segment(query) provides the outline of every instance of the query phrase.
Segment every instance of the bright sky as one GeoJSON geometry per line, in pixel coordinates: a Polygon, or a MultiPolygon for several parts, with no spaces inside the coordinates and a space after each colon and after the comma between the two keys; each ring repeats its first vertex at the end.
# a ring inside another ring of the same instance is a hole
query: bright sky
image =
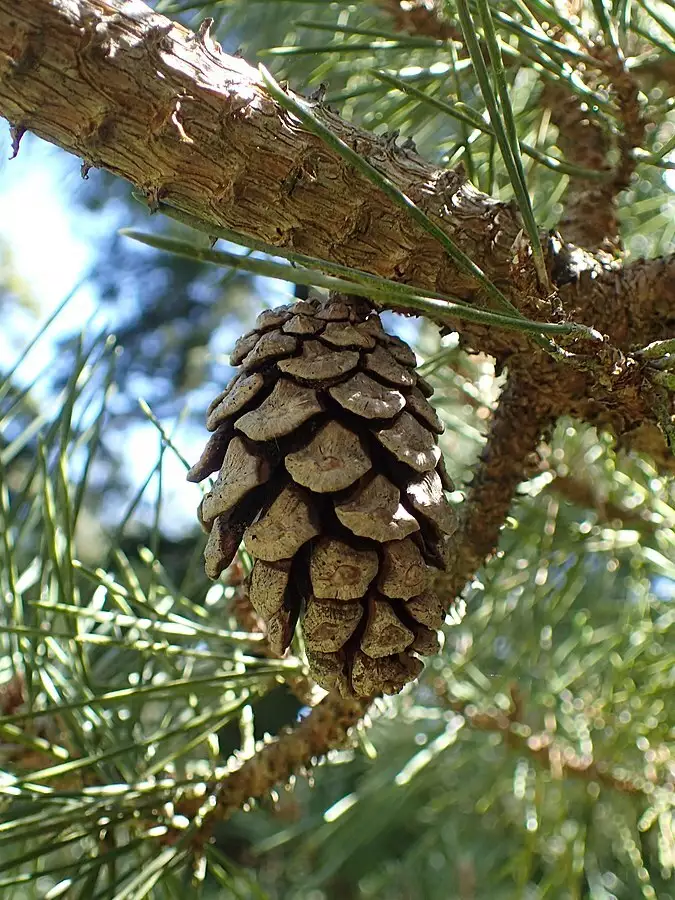
{"type": "MultiPolygon", "coordinates": [[[[7,243],[11,256],[11,267],[27,285],[37,308],[35,316],[18,311],[3,314],[0,343],[4,369],[9,368],[40,325],[86,273],[94,260],[90,239],[93,230],[105,227],[99,216],[83,212],[78,204],[77,215],[68,207],[67,196],[80,184],[79,161],[36,139],[25,136],[17,159],[9,160],[10,145],[8,125],[0,119],[0,243],[7,243]]],[[[53,358],[55,343],[58,338],[76,331],[94,315],[93,325],[102,326],[107,319],[96,309],[96,299],[88,287],[79,291],[32,353],[27,357],[17,374],[25,384],[53,358]]],[[[199,488],[184,481],[185,470],[172,453],[166,452],[164,467],[164,507],[170,509],[163,522],[168,532],[178,534],[193,520],[200,495],[199,488]]],[[[134,426],[125,434],[125,447],[134,481],[140,485],[146,478],[158,453],[158,435],[155,427],[148,423],[134,426]]],[[[192,462],[198,455],[207,434],[185,429],[177,437],[177,445],[192,462]]],[[[163,423],[170,432],[173,423],[163,423]]],[[[154,497],[150,488],[148,498],[154,497]]]]}

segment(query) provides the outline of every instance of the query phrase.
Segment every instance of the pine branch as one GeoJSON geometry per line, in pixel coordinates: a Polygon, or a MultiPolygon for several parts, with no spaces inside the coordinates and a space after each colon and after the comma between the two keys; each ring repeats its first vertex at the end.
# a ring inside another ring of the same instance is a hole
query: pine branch
{"type": "MultiPolygon", "coordinates": [[[[633,151],[642,145],[645,134],[645,124],[638,99],[639,85],[635,74],[629,71],[620,48],[612,41],[606,45],[596,44],[590,54],[598,60],[598,71],[589,73],[595,82],[600,79],[615,97],[621,131],[617,139],[620,156],[611,178],[603,181],[573,174],[565,194],[565,210],[560,227],[566,240],[583,248],[612,250],[619,247],[618,221],[616,215],[616,196],[628,186],[637,162],[633,151]]],[[[563,82],[546,78],[541,103],[550,109],[552,122],[560,129],[558,142],[567,162],[578,168],[601,172],[610,171],[607,159],[611,144],[607,132],[588,110],[588,104],[563,82]]],[[[407,33],[432,36],[442,40],[462,41],[462,31],[442,18],[437,4],[429,0],[420,0],[403,8],[399,0],[383,0],[379,3],[391,16],[395,27],[407,33]]],[[[571,37],[559,27],[551,30],[551,36],[562,43],[571,37]]],[[[579,4],[568,4],[569,17],[577,14],[579,4]]],[[[611,26],[607,23],[606,31],[611,32],[611,26]]]]}
{"type": "Polygon", "coordinates": [[[175,806],[180,813],[189,817],[199,816],[202,820],[198,841],[203,842],[208,840],[215,825],[228,818],[248,801],[265,797],[275,785],[287,781],[290,775],[309,765],[312,760],[322,757],[330,750],[343,746],[350,729],[364,716],[373,698],[345,699],[333,692],[329,694],[293,729],[288,729],[277,738],[260,748],[253,757],[241,763],[235,770],[225,773],[221,781],[207,785],[207,801],[198,808],[193,800],[179,801],[175,806]]]}
{"type": "Polygon", "coordinates": [[[609,764],[576,754],[571,747],[556,739],[548,732],[535,733],[521,720],[522,710],[514,703],[509,712],[494,710],[480,711],[472,704],[460,701],[448,700],[446,705],[463,717],[467,724],[477,730],[501,734],[506,746],[518,753],[532,759],[558,779],[571,777],[599,783],[604,787],[629,795],[644,794],[648,796],[653,792],[654,784],[634,776],[616,773],[609,764]]]}
{"type": "Polygon", "coordinates": [[[618,47],[598,48],[599,59],[603,62],[609,88],[614,95],[617,104],[620,129],[618,144],[620,159],[615,169],[613,183],[617,194],[628,187],[637,164],[634,152],[637,148],[641,147],[645,137],[647,123],[643,115],[639,99],[640,86],[632,72],[627,68],[625,59],[618,47]]]}
{"type": "MultiPolygon", "coordinates": [[[[634,151],[642,144],[645,133],[645,124],[638,100],[639,84],[629,71],[618,48],[597,45],[593,50],[599,61],[599,71],[591,74],[591,78],[604,80],[616,99],[621,132],[617,140],[620,156],[610,179],[602,181],[572,175],[564,196],[564,211],[560,227],[567,240],[587,249],[619,250],[621,245],[616,205],[616,196],[628,186],[637,163],[634,151]]],[[[609,134],[599,121],[590,114],[587,106],[578,95],[571,93],[564,84],[547,82],[542,97],[542,103],[551,110],[551,120],[559,130],[558,143],[568,162],[585,169],[610,172],[608,157],[611,146],[609,134]]]]}
{"type": "MultiPolygon", "coordinates": [[[[18,10],[11,0],[0,0],[0,111],[12,124],[17,137],[27,129],[83,158],[85,168],[100,166],[130,181],[147,195],[151,208],[162,201],[211,226],[248,235],[272,248],[287,249],[477,303],[483,294],[474,279],[449,259],[443,247],[318,137],[298,127],[294,119],[269,97],[256,70],[240,59],[226,56],[206,32],[197,36],[136,3],[133,16],[121,0],[112,0],[104,12],[91,0],[39,0],[18,10]],[[63,88],[55,92],[55,72],[63,88]],[[130,93],[129,84],[144,86],[130,93]]],[[[533,307],[546,320],[553,310],[548,296],[530,296],[537,281],[526,247],[514,263],[514,251],[522,226],[517,210],[476,190],[458,173],[433,169],[414,153],[347,124],[317,101],[312,112],[331,132],[379,170],[452,238],[493,284],[503,285],[511,302],[526,314],[533,307]]],[[[621,314],[621,273],[604,258],[577,252],[575,274],[612,272],[618,303],[591,325],[612,336],[614,316],[621,314]]],[[[528,341],[467,325],[461,327],[469,345],[498,357],[532,346],[528,341]]],[[[597,310],[591,287],[582,304],[597,310]]],[[[572,292],[560,290],[563,307],[572,292]]]]}
{"type": "Polygon", "coordinates": [[[535,451],[543,433],[555,418],[548,393],[541,382],[537,385],[535,378],[511,373],[503,390],[493,416],[487,441],[475,470],[463,509],[462,520],[453,542],[455,561],[450,572],[439,577],[436,583],[438,592],[451,601],[458,595],[498,544],[500,534],[518,484],[526,478],[531,456],[535,451]]]}
{"type": "MultiPolygon", "coordinates": [[[[557,142],[567,161],[584,168],[599,171],[607,171],[608,136],[598,121],[590,117],[583,101],[576,95],[570,94],[565,85],[548,83],[543,91],[542,102],[551,112],[551,118],[560,133],[557,142]]],[[[569,241],[587,248],[603,247],[608,239],[607,250],[611,249],[618,237],[618,223],[613,201],[615,190],[612,182],[600,182],[579,177],[571,177],[564,198],[564,211],[560,224],[561,231],[569,241]]]]}
{"type": "MultiPolygon", "coordinates": [[[[569,475],[556,475],[547,489],[551,492],[557,494],[564,500],[582,509],[587,509],[595,511],[599,522],[606,523],[620,522],[622,527],[635,529],[642,532],[649,533],[655,532],[660,526],[649,519],[645,515],[603,498],[598,494],[592,481],[569,475]]],[[[548,467],[543,467],[544,472],[548,467]]]]}

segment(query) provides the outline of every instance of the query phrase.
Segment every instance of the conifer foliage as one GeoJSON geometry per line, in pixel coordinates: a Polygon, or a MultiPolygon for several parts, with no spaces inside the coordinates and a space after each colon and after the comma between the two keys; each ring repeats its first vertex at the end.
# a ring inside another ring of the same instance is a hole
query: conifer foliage
{"type": "MultiPolygon", "coordinates": [[[[208,0],[0,0],[0,114],[9,124],[7,148],[15,156],[31,132],[71,153],[103,222],[110,205],[148,224],[119,238],[143,255],[145,279],[125,299],[116,323],[127,354],[120,359],[113,328],[74,336],[67,376],[56,385],[34,350],[73,298],[68,297],[0,379],[0,896],[9,900],[226,900],[483,900],[673,900],[675,896],[675,487],[675,180],[675,18],[668,0],[208,0]],[[133,407],[156,435],[159,451],[143,475],[119,436],[133,407]],[[176,491],[193,491],[189,505],[200,510],[177,538],[176,491]],[[201,457],[191,425],[219,389],[205,416],[211,436],[201,457]],[[151,384],[150,398],[172,397],[159,409],[138,398],[131,384],[151,384]],[[112,196],[97,167],[123,179],[112,196]],[[128,317],[135,295],[143,294],[143,315],[128,317]],[[197,384],[205,371],[218,371],[218,382],[197,384]],[[186,418],[165,420],[186,399],[186,418]]],[[[0,296],[15,296],[10,263],[0,267],[0,296]]],[[[111,260],[104,280],[89,278],[90,291],[106,296],[111,260]]]]}

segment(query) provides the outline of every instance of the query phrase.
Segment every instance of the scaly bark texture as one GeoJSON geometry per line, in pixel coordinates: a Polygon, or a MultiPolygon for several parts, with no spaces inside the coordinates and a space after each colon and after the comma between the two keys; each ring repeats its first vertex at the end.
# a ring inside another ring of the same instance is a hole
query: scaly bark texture
{"type": "Polygon", "coordinates": [[[553,372],[539,372],[540,392],[533,385],[533,380],[529,375],[524,378],[515,372],[509,376],[492,419],[487,441],[476,468],[463,508],[463,516],[452,546],[457,560],[449,575],[437,578],[436,587],[443,601],[458,595],[486,558],[497,546],[500,532],[511,505],[514,493],[519,483],[525,479],[530,457],[535,452],[544,431],[555,419],[552,397],[555,393],[555,385],[552,381],[553,372]]]}
{"type": "Polygon", "coordinates": [[[559,226],[568,241],[590,250],[603,249],[613,252],[621,248],[616,205],[617,195],[629,185],[636,163],[633,152],[644,140],[645,125],[638,100],[638,84],[619,56],[606,48],[598,48],[596,53],[602,74],[593,73],[592,80],[596,83],[600,77],[614,96],[623,131],[616,141],[619,152],[619,160],[613,171],[608,161],[608,155],[612,145],[609,134],[589,112],[585,104],[563,84],[547,83],[542,94],[542,103],[551,109],[551,120],[559,129],[558,145],[568,161],[580,167],[611,176],[603,180],[573,176],[570,180],[563,199],[564,213],[559,226]]]}
{"type": "MultiPolygon", "coordinates": [[[[459,270],[439,244],[398,207],[268,96],[256,70],[240,59],[225,55],[207,33],[197,35],[151,11],[141,0],[35,0],[31,3],[0,0],[0,114],[10,121],[17,141],[27,129],[81,157],[85,166],[101,166],[135,184],[154,204],[161,200],[210,224],[238,231],[271,244],[418,286],[455,294],[471,302],[480,302],[480,292],[472,278],[459,270]]],[[[336,114],[317,104],[314,112],[339,136],[391,179],[409,197],[442,226],[453,239],[524,312],[551,319],[554,312],[548,298],[531,294],[535,281],[530,260],[514,263],[514,244],[523,227],[517,210],[478,191],[459,174],[431,167],[415,153],[388,145],[382,139],[347,124],[336,114]]],[[[612,310],[597,305],[598,319],[588,323],[613,337],[615,319],[629,299],[623,287],[624,273],[591,255],[578,254],[577,271],[594,273],[585,284],[592,293],[601,282],[612,287],[612,310]]],[[[532,347],[525,338],[491,329],[462,327],[467,343],[499,357],[532,347]]],[[[563,308],[575,289],[560,290],[563,308]]]]}
{"type": "Polygon", "coordinates": [[[342,746],[347,739],[348,732],[366,713],[373,698],[351,699],[340,698],[336,693],[329,693],[295,729],[288,729],[272,742],[264,746],[251,758],[243,762],[235,769],[224,774],[221,781],[206,785],[208,798],[200,813],[199,803],[187,798],[177,803],[176,811],[189,817],[200,815],[204,822],[198,840],[207,840],[217,822],[225,820],[251,799],[264,797],[278,783],[287,781],[289,777],[315,759],[323,756],[331,749],[342,746]]]}
{"type": "MultiPolygon", "coordinates": [[[[16,5],[15,0],[0,0],[0,113],[18,130],[27,129],[81,157],[86,165],[101,166],[134,183],[153,200],[162,200],[202,219],[306,254],[354,266],[376,274],[473,298],[478,293],[472,279],[459,272],[436,242],[350,166],[268,97],[257,71],[242,60],[224,55],[213,41],[195,35],[136,1],[132,6],[119,0],[44,0],[16,5]]],[[[337,115],[317,106],[317,114],[344,140],[391,178],[408,196],[443,223],[470,257],[483,260],[491,277],[508,282],[511,247],[521,227],[516,211],[478,192],[459,175],[431,169],[417,154],[388,148],[381,139],[346,124],[337,115]]]]}
{"type": "MultiPolygon", "coordinates": [[[[572,176],[564,195],[564,212],[559,228],[568,240],[582,247],[593,249],[604,246],[608,250],[613,247],[618,237],[618,223],[613,200],[615,192],[613,179],[601,180],[572,176]]],[[[610,174],[606,157],[610,147],[609,136],[597,121],[591,117],[578,96],[570,93],[565,85],[548,84],[543,92],[542,103],[550,109],[552,121],[558,128],[559,134],[557,142],[567,161],[588,170],[610,174]]]]}

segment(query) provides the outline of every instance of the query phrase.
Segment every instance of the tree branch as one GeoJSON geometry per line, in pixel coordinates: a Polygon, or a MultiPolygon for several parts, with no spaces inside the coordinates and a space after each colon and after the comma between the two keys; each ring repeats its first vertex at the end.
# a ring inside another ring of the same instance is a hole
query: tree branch
{"type": "MultiPolygon", "coordinates": [[[[639,86],[635,74],[628,70],[618,48],[598,45],[593,50],[598,62],[598,71],[589,73],[597,83],[599,74],[614,94],[623,131],[616,141],[621,155],[612,178],[603,181],[575,176],[571,177],[565,193],[565,211],[559,226],[567,241],[592,250],[598,248],[614,250],[620,246],[619,229],[615,206],[616,195],[628,186],[636,164],[633,152],[644,140],[645,126],[638,100],[639,86]]],[[[567,161],[581,168],[599,171],[609,171],[607,158],[610,147],[609,136],[579,97],[564,84],[551,79],[545,79],[541,103],[550,109],[552,120],[559,130],[558,144],[567,161]]],[[[461,30],[443,18],[436,0],[415,0],[403,3],[399,0],[379,0],[379,4],[391,17],[395,27],[403,32],[462,42],[461,30]]],[[[563,42],[570,37],[559,27],[550,32],[558,40],[563,42]]],[[[567,3],[569,17],[580,13],[581,3],[567,3]]]]}
{"type": "MultiPolygon", "coordinates": [[[[571,176],[564,197],[564,211],[560,224],[561,231],[571,242],[590,249],[602,247],[610,251],[618,238],[618,222],[613,201],[615,191],[613,180],[601,181],[571,176]]],[[[551,110],[551,118],[559,133],[557,142],[567,161],[589,170],[603,171],[607,169],[608,136],[599,123],[592,118],[578,96],[569,92],[566,85],[550,83],[544,89],[542,103],[551,110]]]]}
{"type": "MultiPolygon", "coordinates": [[[[561,231],[570,242],[592,250],[600,248],[613,252],[621,249],[616,203],[617,195],[628,186],[636,165],[634,151],[644,140],[645,124],[638,101],[638,83],[625,66],[625,61],[614,48],[597,46],[593,54],[598,57],[599,71],[591,74],[593,81],[604,80],[615,98],[622,133],[617,139],[619,158],[611,178],[601,181],[575,176],[571,176],[564,197],[564,212],[560,225],[561,231]]],[[[593,116],[578,96],[570,92],[566,85],[548,81],[543,91],[542,103],[550,109],[552,122],[558,127],[558,145],[568,161],[582,168],[599,171],[609,171],[608,155],[611,148],[610,135],[593,116]]]]}
{"type": "Polygon", "coordinates": [[[228,818],[249,800],[262,798],[278,783],[287,781],[291,774],[308,765],[312,760],[323,756],[330,750],[343,745],[351,728],[364,716],[373,698],[346,699],[330,692],[294,729],[288,729],[279,737],[259,749],[253,757],[240,764],[236,769],[224,773],[221,781],[207,784],[206,803],[186,799],[177,803],[177,811],[191,818],[198,814],[203,820],[199,838],[206,841],[217,823],[228,818]]]}
{"type": "MultiPolygon", "coordinates": [[[[654,532],[661,526],[649,517],[649,511],[643,508],[638,511],[629,509],[604,497],[598,493],[592,480],[568,475],[558,475],[554,473],[553,481],[548,485],[547,490],[557,495],[562,499],[582,509],[593,510],[597,517],[597,521],[601,523],[610,523],[620,522],[623,528],[629,528],[648,533],[654,532]]],[[[542,466],[542,471],[554,471],[548,466],[542,466]]]]}
{"type": "MultiPolygon", "coordinates": [[[[336,262],[401,282],[479,302],[481,294],[471,276],[460,271],[437,241],[380,191],[269,97],[256,70],[241,59],[225,56],[207,32],[197,35],[153,12],[139,0],[131,7],[122,0],[38,0],[18,6],[13,0],[0,0],[0,113],[10,121],[17,137],[27,129],[81,157],[86,167],[100,166],[130,181],[146,194],[152,207],[160,200],[214,226],[233,230],[277,247],[336,262]]],[[[528,254],[513,254],[523,227],[517,210],[478,191],[458,173],[432,168],[418,156],[348,124],[317,102],[314,114],[341,139],[385,174],[401,191],[438,223],[526,315],[549,319],[555,314],[550,298],[531,294],[536,281],[528,254]]],[[[468,344],[498,357],[532,349],[527,339],[480,327],[461,327],[468,344]]],[[[576,272],[610,273],[618,283],[622,277],[601,258],[579,253],[576,272]]],[[[612,335],[612,316],[606,316],[607,334],[612,335]]],[[[592,293],[594,280],[585,282],[592,293]]]]}
{"type": "Polygon", "coordinates": [[[522,374],[511,373],[503,390],[493,416],[487,441],[475,471],[463,509],[461,522],[453,541],[454,563],[451,571],[437,578],[436,588],[443,597],[452,602],[498,544],[500,531],[507,516],[517,485],[525,479],[530,456],[535,450],[545,429],[551,424],[555,416],[550,400],[551,392],[545,388],[546,373],[540,372],[538,382],[535,373],[522,374]]]}
{"type": "MultiPolygon", "coordinates": [[[[155,202],[160,199],[208,223],[238,231],[275,246],[281,246],[387,277],[473,299],[477,286],[450,261],[435,240],[371,184],[270,98],[256,70],[239,58],[225,56],[215,42],[195,35],[136,1],[131,14],[123,0],[39,0],[17,7],[13,0],[0,0],[0,113],[18,130],[29,130],[81,157],[87,166],[101,166],[135,184],[155,202]]],[[[351,126],[317,102],[314,112],[334,133],[383,171],[399,188],[456,236],[463,251],[480,262],[492,280],[509,281],[511,248],[520,228],[517,211],[478,192],[458,174],[433,169],[414,153],[390,146],[382,139],[351,126]]]]}

